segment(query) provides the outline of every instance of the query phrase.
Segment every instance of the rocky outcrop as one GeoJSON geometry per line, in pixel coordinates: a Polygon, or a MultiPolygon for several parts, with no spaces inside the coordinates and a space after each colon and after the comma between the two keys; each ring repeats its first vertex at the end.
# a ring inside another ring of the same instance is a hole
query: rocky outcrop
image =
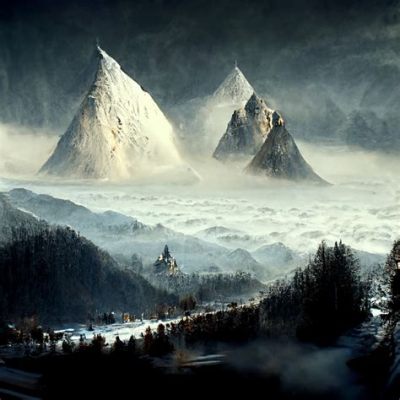
{"type": "Polygon", "coordinates": [[[223,160],[240,156],[247,156],[256,154],[261,147],[272,128],[275,124],[282,120],[281,116],[275,111],[269,108],[263,99],[254,93],[243,108],[235,110],[228,125],[225,133],[220,140],[214,152],[213,157],[220,160],[223,160]]]}
{"type": "Polygon", "coordinates": [[[301,154],[292,136],[286,129],[284,124],[276,123],[261,148],[246,168],[247,173],[259,175],[265,175],[274,178],[296,181],[307,181],[317,183],[327,183],[323,179],[316,174],[311,167],[305,160],[301,154]]]}

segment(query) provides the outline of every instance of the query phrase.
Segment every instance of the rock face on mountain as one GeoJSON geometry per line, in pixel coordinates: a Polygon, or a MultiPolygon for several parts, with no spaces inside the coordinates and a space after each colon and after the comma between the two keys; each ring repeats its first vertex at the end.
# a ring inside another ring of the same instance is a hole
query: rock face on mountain
{"type": "Polygon", "coordinates": [[[258,152],[246,168],[247,173],[259,175],[266,175],[270,177],[295,181],[307,181],[317,183],[326,183],[323,179],[316,174],[311,167],[305,160],[301,154],[293,138],[286,129],[283,123],[277,122],[269,133],[266,140],[258,152]]]}
{"type": "Polygon", "coordinates": [[[182,161],[176,147],[175,139],[172,127],[149,93],[122,71],[120,65],[98,46],[96,56],[97,69],[94,81],[69,127],[59,141],[54,152],[39,172],[63,177],[124,179],[134,176],[142,170],[146,170],[149,166],[156,167],[163,166],[180,165],[182,161]]]}
{"type": "Polygon", "coordinates": [[[263,100],[254,92],[244,107],[234,111],[225,133],[220,140],[214,152],[213,157],[217,159],[222,160],[239,156],[254,155],[261,147],[273,126],[281,120],[281,116],[275,111],[269,108],[263,100]]]}

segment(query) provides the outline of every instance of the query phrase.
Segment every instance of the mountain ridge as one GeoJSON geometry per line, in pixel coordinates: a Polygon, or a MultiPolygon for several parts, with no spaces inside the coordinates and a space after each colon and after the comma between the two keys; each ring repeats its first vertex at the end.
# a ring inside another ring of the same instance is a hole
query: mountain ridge
{"type": "Polygon", "coordinates": [[[126,311],[137,313],[151,310],[157,302],[176,301],[175,297],[158,291],[141,276],[129,270],[125,270],[105,251],[101,249],[69,227],[51,225],[44,221],[39,221],[30,215],[12,206],[4,195],[0,193],[0,231],[2,232],[7,225],[6,215],[11,222],[17,218],[19,223],[13,227],[11,234],[0,242],[0,290],[3,295],[0,305],[0,314],[3,318],[14,320],[25,317],[37,316],[43,322],[85,322],[89,314],[94,315],[95,312],[126,311]],[[33,223],[36,229],[31,229],[33,223]]]}

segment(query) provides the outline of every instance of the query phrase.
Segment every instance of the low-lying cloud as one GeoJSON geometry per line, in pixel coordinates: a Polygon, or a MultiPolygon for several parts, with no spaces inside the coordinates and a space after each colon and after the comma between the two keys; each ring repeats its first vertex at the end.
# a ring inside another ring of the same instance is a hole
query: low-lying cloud
{"type": "Polygon", "coordinates": [[[57,136],[52,135],[48,132],[40,130],[8,124],[0,124],[0,175],[6,177],[33,177],[51,153],[58,139],[57,136]]]}

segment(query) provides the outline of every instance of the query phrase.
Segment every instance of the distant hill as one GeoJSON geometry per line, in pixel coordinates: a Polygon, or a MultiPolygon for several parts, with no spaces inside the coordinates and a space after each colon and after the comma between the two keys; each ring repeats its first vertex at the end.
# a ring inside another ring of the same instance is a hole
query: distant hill
{"type": "Polygon", "coordinates": [[[207,268],[214,263],[217,257],[230,251],[226,248],[204,240],[172,230],[160,224],[152,226],[144,224],[134,218],[112,211],[97,213],[93,212],[87,208],[69,201],[19,188],[12,190],[7,194],[11,204],[53,224],[70,226],[102,248],[108,251],[114,256],[120,255],[127,260],[135,253],[142,257],[144,262],[152,264],[165,244],[169,245],[178,261],[191,270],[186,272],[207,268]]]}
{"type": "Polygon", "coordinates": [[[5,319],[13,320],[26,316],[37,315],[41,321],[58,322],[85,321],[89,314],[108,311],[127,311],[132,313],[151,312],[157,303],[174,302],[175,298],[156,289],[142,277],[130,271],[122,270],[115,260],[107,253],[101,250],[91,242],[68,227],[52,226],[40,220],[35,224],[32,216],[12,207],[4,195],[0,195],[0,211],[3,218],[0,219],[0,231],[8,231],[7,221],[18,221],[5,240],[0,243],[0,291],[2,295],[0,299],[0,315],[5,319]]]}

